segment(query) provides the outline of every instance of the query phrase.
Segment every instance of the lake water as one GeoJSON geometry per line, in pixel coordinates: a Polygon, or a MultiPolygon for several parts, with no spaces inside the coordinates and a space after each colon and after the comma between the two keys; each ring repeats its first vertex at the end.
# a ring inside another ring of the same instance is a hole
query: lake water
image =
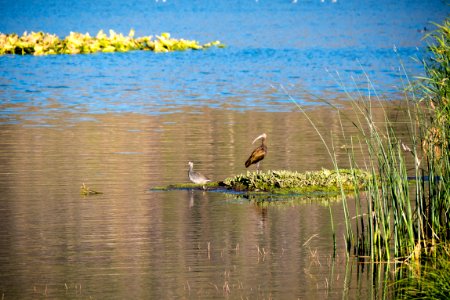
{"type": "MultiPolygon", "coordinates": [[[[228,46],[223,49],[158,54],[146,52],[41,57],[0,56],[0,294],[2,299],[60,298],[135,299],[240,299],[381,298],[388,290],[380,279],[391,274],[376,266],[361,264],[345,255],[342,203],[340,198],[272,198],[262,205],[240,195],[187,190],[164,192],[149,191],[151,187],[187,181],[187,161],[193,161],[196,169],[217,181],[246,171],[243,163],[253,149],[251,141],[262,132],[267,132],[269,153],[260,166],[264,169],[287,169],[301,171],[332,168],[332,163],[318,135],[290,98],[306,108],[327,141],[334,141],[341,166],[347,166],[341,133],[343,127],[348,135],[357,133],[350,122],[340,123],[336,112],[323,104],[323,100],[338,104],[346,114],[352,115],[346,92],[374,97],[375,90],[387,107],[388,114],[396,119],[400,111],[389,100],[398,100],[406,80],[422,73],[422,67],[410,57],[422,57],[424,53],[423,28],[432,29],[431,21],[440,23],[448,13],[448,7],[441,1],[238,1],[159,1],[13,1],[0,1],[0,32],[43,31],[65,36],[71,31],[96,33],[101,29],[126,33],[134,27],[137,36],[159,34],[167,31],[177,38],[195,39],[203,43],[219,39],[228,46]],[[79,195],[82,183],[104,194],[87,197],[79,195]],[[329,206],[333,214],[338,249],[334,258],[329,206]],[[375,89],[369,89],[366,75],[375,89]]],[[[381,124],[383,117],[381,110],[374,115],[381,124]]]]}

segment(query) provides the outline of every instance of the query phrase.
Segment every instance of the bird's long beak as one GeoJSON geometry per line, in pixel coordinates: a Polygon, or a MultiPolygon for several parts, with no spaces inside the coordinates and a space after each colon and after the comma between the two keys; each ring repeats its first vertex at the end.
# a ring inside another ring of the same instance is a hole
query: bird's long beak
{"type": "Polygon", "coordinates": [[[262,134],[256,138],[254,140],[252,143],[253,144],[258,140],[262,138],[265,139],[266,139],[266,134],[264,133],[262,134]]]}

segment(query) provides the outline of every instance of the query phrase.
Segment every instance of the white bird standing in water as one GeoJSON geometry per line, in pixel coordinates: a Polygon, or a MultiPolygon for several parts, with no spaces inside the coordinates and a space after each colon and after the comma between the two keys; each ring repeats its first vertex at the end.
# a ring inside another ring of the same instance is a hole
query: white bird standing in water
{"type": "Polygon", "coordinates": [[[201,184],[203,185],[203,189],[205,189],[205,184],[211,181],[210,179],[198,172],[195,172],[193,169],[193,162],[189,161],[188,163],[189,167],[188,175],[190,180],[194,183],[197,184],[201,184]]]}

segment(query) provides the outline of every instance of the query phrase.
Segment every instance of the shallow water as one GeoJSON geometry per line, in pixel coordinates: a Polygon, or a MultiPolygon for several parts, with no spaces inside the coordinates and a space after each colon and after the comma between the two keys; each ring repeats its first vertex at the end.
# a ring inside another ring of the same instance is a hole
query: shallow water
{"type": "MultiPolygon", "coordinates": [[[[252,139],[264,131],[268,134],[269,153],[261,165],[263,169],[285,169],[302,171],[332,168],[331,160],[319,136],[289,97],[305,108],[329,144],[333,140],[340,166],[348,166],[342,127],[348,136],[357,134],[354,126],[344,119],[342,124],[336,112],[325,105],[322,99],[337,104],[345,114],[352,115],[345,92],[358,93],[376,98],[365,77],[369,76],[380,98],[399,100],[398,87],[404,86],[401,62],[408,73],[419,74],[422,68],[409,57],[423,53],[422,29],[432,21],[439,22],[447,13],[441,1],[420,2],[356,1],[297,1],[215,1],[167,1],[152,2],[77,1],[69,4],[56,1],[29,1],[1,2],[0,32],[44,31],[65,36],[71,31],[96,33],[100,28],[125,33],[133,26],[138,36],[170,31],[174,37],[194,39],[204,42],[219,39],[228,45],[226,49],[159,54],[147,52],[41,57],[1,56],[0,64],[0,293],[3,299],[54,298],[158,298],[307,299],[316,297],[339,298],[380,298],[387,289],[383,284],[384,271],[346,258],[343,237],[342,203],[339,198],[323,199],[273,198],[261,205],[240,195],[186,190],[165,192],[150,191],[150,187],[187,181],[187,161],[193,161],[196,169],[217,181],[246,171],[243,163],[253,149],[252,139]],[[86,197],[79,195],[82,183],[104,194],[86,197]],[[329,204],[336,228],[337,250],[334,260],[329,204]]],[[[406,132],[397,104],[382,100],[390,116],[398,122],[398,132],[406,132]]],[[[374,116],[381,127],[384,120],[380,102],[374,102],[374,116]]],[[[356,159],[364,164],[364,155],[356,159]]]]}
{"type": "MultiPolygon", "coordinates": [[[[268,134],[269,154],[262,164],[263,169],[314,170],[332,166],[319,139],[301,113],[242,112],[206,109],[201,112],[187,108],[184,112],[154,116],[131,114],[72,115],[68,112],[53,118],[50,126],[41,126],[33,120],[21,120],[19,124],[2,125],[0,136],[2,171],[0,185],[1,191],[1,290],[6,299],[45,296],[50,298],[73,297],[114,298],[221,298],[225,297],[282,298],[324,296],[339,297],[345,289],[350,296],[373,294],[371,282],[355,278],[356,262],[346,262],[343,241],[342,204],[338,198],[271,198],[272,204],[262,206],[239,195],[188,190],[164,192],[149,191],[151,187],[170,183],[187,182],[187,161],[194,160],[196,169],[216,180],[246,171],[243,163],[253,147],[250,143],[257,131],[246,132],[251,124],[264,124],[268,134]],[[332,208],[338,237],[337,255],[334,260],[329,204],[332,208]],[[86,197],[79,194],[82,183],[104,194],[86,197]]],[[[335,118],[335,114],[326,108],[312,113],[321,129],[327,128],[323,122],[335,118]]],[[[347,133],[352,132],[352,126],[345,126],[347,133]]]]}

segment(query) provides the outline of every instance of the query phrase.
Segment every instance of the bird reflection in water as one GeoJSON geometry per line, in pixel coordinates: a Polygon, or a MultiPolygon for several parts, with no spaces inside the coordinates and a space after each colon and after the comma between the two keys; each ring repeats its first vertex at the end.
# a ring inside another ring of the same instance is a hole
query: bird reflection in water
{"type": "Polygon", "coordinates": [[[196,202],[198,206],[199,203],[204,203],[208,201],[208,197],[206,191],[202,190],[204,191],[192,190],[192,189],[188,192],[189,196],[189,209],[191,209],[195,206],[196,202]]]}

